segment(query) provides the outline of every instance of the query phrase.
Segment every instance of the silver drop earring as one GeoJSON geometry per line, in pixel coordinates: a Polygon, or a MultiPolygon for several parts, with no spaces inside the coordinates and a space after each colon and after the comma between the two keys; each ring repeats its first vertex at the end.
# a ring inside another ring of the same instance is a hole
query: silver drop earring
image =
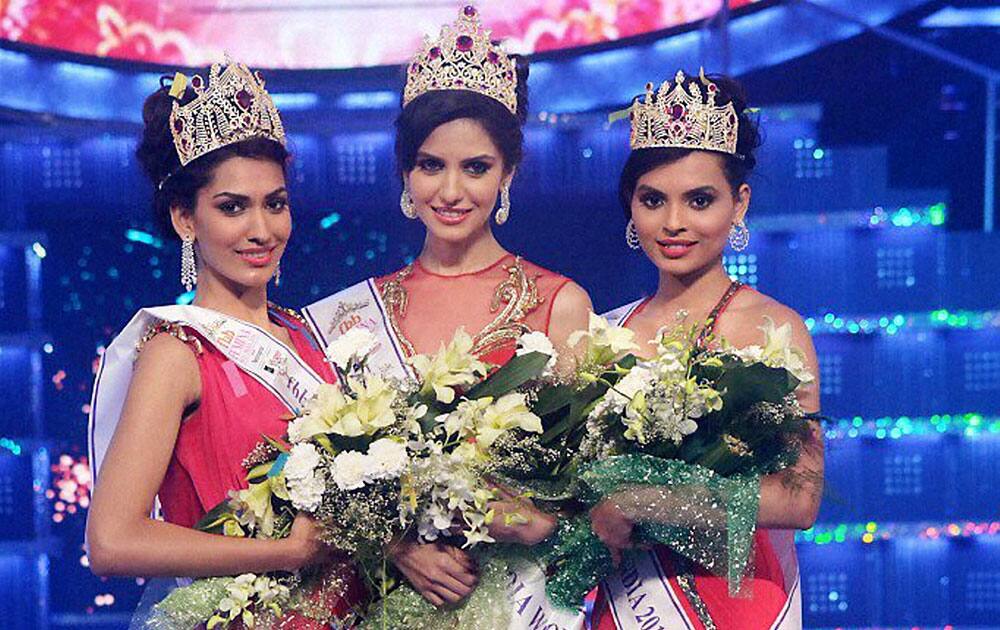
{"type": "Polygon", "coordinates": [[[495,214],[494,219],[497,225],[503,225],[509,219],[511,207],[510,192],[510,184],[509,182],[502,185],[500,189],[500,204],[495,214]]]}
{"type": "Polygon", "coordinates": [[[182,284],[188,292],[192,291],[197,283],[197,271],[194,247],[194,236],[186,236],[182,238],[181,255],[181,267],[180,280],[182,284]]]}
{"type": "Polygon", "coordinates": [[[281,280],[281,264],[280,260],[276,266],[274,277],[274,283],[276,287],[280,286],[281,280]]]}
{"type": "Polygon", "coordinates": [[[748,246],[750,239],[750,231],[743,221],[741,221],[732,225],[728,239],[732,249],[737,252],[743,251],[748,246]]]}
{"type": "Polygon", "coordinates": [[[627,225],[625,233],[626,241],[627,245],[633,250],[637,250],[641,248],[639,237],[633,221],[630,219],[627,225]]]}

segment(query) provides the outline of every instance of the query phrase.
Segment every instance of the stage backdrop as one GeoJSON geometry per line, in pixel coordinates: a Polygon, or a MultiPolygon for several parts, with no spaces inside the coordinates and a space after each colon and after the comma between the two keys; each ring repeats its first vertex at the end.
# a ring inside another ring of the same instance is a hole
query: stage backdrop
{"type": "MultiPolygon", "coordinates": [[[[441,24],[452,21],[463,0],[303,0],[281,3],[252,0],[149,1],[107,0],[0,0],[0,38],[88,55],[187,66],[204,66],[218,60],[224,51],[254,67],[289,68],[341,68],[401,63],[407,60],[425,33],[436,33],[441,24]]],[[[722,0],[635,0],[629,3],[604,0],[485,0],[477,3],[495,37],[506,41],[511,52],[533,53],[611,41],[679,26],[716,14],[722,0]]],[[[732,8],[750,4],[756,0],[728,0],[732,8]]]]}

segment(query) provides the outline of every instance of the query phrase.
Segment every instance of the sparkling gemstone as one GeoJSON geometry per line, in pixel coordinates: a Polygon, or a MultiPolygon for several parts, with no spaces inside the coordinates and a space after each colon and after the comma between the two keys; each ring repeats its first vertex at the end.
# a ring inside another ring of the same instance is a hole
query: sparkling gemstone
{"type": "Polygon", "coordinates": [[[253,97],[250,93],[245,90],[240,90],[236,95],[236,100],[240,107],[245,110],[249,109],[253,102],[253,97]]]}
{"type": "Polygon", "coordinates": [[[466,5],[463,10],[464,15],[467,17],[473,17],[478,13],[474,6],[470,5],[466,5]]]}
{"type": "Polygon", "coordinates": [[[493,51],[490,51],[487,56],[489,62],[495,65],[499,63],[499,57],[497,53],[493,51]]]}
{"type": "Polygon", "coordinates": [[[671,115],[674,119],[678,119],[682,118],[685,112],[683,106],[676,104],[671,109],[671,115]]]}
{"type": "Polygon", "coordinates": [[[438,47],[434,47],[430,49],[429,54],[432,59],[436,59],[436,58],[440,57],[440,50],[438,47]]]}
{"type": "Polygon", "coordinates": [[[179,133],[183,131],[184,125],[182,120],[180,119],[175,119],[173,123],[173,128],[175,132],[179,133]]]}
{"type": "Polygon", "coordinates": [[[717,90],[717,88],[715,84],[710,84],[708,87],[708,91],[711,92],[716,92],[717,90]]]}
{"type": "Polygon", "coordinates": [[[199,89],[202,87],[203,81],[201,77],[197,75],[191,79],[191,84],[194,88],[198,88],[199,89]]]}
{"type": "Polygon", "coordinates": [[[464,82],[462,79],[458,79],[454,81],[454,84],[457,86],[464,86],[464,82]]]}
{"type": "Polygon", "coordinates": [[[412,65],[411,66],[411,72],[418,74],[421,72],[422,68],[419,64],[414,64],[412,65]]]}
{"type": "Polygon", "coordinates": [[[456,47],[459,51],[464,52],[471,50],[473,45],[473,41],[471,37],[467,35],[461,35],[456,40],[456,47]]]}

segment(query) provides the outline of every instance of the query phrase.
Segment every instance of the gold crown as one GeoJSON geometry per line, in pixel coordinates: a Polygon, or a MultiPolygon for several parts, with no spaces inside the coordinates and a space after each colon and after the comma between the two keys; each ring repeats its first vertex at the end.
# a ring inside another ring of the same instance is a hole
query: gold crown
{"type": "Polygon", "coordinates": [[[646,87],[645,102],[635,101],[630,109],[631,126],[630,145],[632,149],[674,147],[715,151],[736,155],[738,135],[738,116],[732,102],[720,107],[714,103],[719,90],[716,84],[707,79],[702,71],[698,79],[705,90],[704,95],[698,83],[691,81],[689,89],[685,87],[686,77],[682,71],[677,71],[673,86],[668,79],[661,85],[654,98],[653,83],[648,83],[646,87]]]}
{"type": "MultiPolygon", "coordinates": [[[[170,117],[170,128],[177,153],[182,167],[211,151],[254,137],[263,137],[285,145],[285,135],[278,111],[264,87],[263,79],[243,64],[231,61],[227,56],[224,71],[221,64],[212,64],[207,85],[200,75],[193,76],[189,83],[198,96],[184,106],[174,101],[170,117]]],[[[183,86],[178,90],[171,89],[171,95],[183,94],[183,86]]]]}
{"type": "Polygon", "coordinates": [[[517,115],[517,81],[515,63],[501,48],[491,42],[490,31],[482,29],[477,9],[472,6],[465,6],[454,23],[443,26],[437,41],[425,36],[424,48],[412,60],[407,71],[407,80],[403,95],[403,107],[425,92],[440,90],[469,90],[489,97],[503,104],[512,114],[517,115]]]}

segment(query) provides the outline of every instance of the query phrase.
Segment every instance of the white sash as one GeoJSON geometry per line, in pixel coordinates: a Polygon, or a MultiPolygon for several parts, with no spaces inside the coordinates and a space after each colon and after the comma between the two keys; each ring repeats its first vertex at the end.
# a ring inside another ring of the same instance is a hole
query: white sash
{"type": "Polygon", "coordinates": [[[640,299],[616,308],[602,315],[611,325],[622,326],[641,304],[642,305],[645,299],[640,299]]]}
{"type": "MultiPolygon", "coordinates": [[[[609,605],[618,630],[692,630],[700,625],[688,616],[682,604],[684,596],[674,588],[655,553],[650,550],[631,554],[626,554],[618,571],[604,581],[609,605]]],[[[802,630],[800,582],[796,576],[783,607],[774,622],[769,626],[771,630],[802,630]]]]}
{"type": "Polygon", "coordinates": [[[608,594],[608,603],[618,629],[625,630],[653,630],[682,629],[693,630],[696,626],[688,617],[681,603],[682,599],[673,588],[654,552],[625,553],[618,571],[603,581],[608,594]]]}
{"type": "Polygon", "coordinates": [[[511,564],[509,568],[508,596],[512,605],[511,620],[508,630],[578,630],[584,627],[585,617],[583,611],[571,611],[554,606],[548,599],[545,592],[546,582],[544,572],[537,564],[528,560],[522,560],[511,564]]]}
{"type": "Polygon", "coordinates": [[[89,423],[89,446],[93,483],[96,479],[120,417],[131,380],[140,340],[150,326],[165,321],[189,327],[196,331],[243,371],[261,384],[293,412],[297,412],[304,402],[314,396],[323,380],[306,362],[287,346],[265,330],[255,325],[206,308],[194,306],[163,306],[140,310],[107,348],[101,360],[92,396],[89,423]]]}
{"type": "Polygon", "coordinates": [[[413,378],[396,334],[389,323],[387,311],[373,279],[368,279],[303,308],[302,312],[325,352],[332,342],[356,326],[366,329],[376,337],[378,344],[376,348],[369,356],[368,365],[376,374],[403,379],[413,378]]]}

